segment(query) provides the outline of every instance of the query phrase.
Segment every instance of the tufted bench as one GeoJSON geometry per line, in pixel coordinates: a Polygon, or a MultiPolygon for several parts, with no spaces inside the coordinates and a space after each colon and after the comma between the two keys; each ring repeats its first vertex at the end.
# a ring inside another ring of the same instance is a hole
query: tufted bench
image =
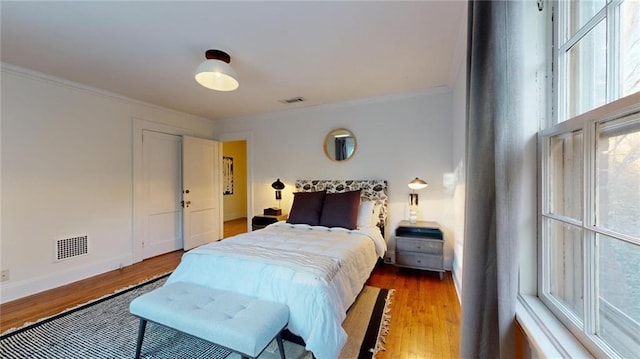
{"type": "Polygon", "coordinates": [[[238,353],[244,358],[257,358],[271,341],[276,337],[281,357],[285,359],[281,332],[288,323],[289,311],[287,305],[262,300],[226,291],[214,289],[191,283],[181,282],[174,282],[137,297],[130,304],[130,312],[140,318],[138,337],[135,357],[139,359],[147,321],[151,321],[208,341],[238,353]]]}

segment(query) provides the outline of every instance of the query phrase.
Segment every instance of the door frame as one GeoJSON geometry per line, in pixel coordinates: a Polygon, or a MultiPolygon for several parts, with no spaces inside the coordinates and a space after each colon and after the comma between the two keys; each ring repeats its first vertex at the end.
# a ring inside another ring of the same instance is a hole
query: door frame
{"type": "Polygon", "coordinates": [[[132,237],[131,246],[133,264],[143,260],[142,246],[143,242],[143,233],[145,206],[143,180],[144,176],[143,157],[143,143],[142,138],[144,130],[164,133],[172,135],[185,136],[183,135],[193,136],[193,130],[170,125],[162,124],[134,117],[132,120],[132,137],[133,163],[132,170],[133,174],[132,219],[132,237]]]}
{"type": "Polygon", "coordinates": [[[250,231],[251,227],[251,219],[254,213],[253,190],[253,146],[252,131],[240,131],[238,132],[232,132],[219,134],[215,139],[220,142],[245,141],[246,143],[247,159],[246,157],[247,165],[246,163],[247,181],[246,187],[247,193],[247,231],[250,231]]]}

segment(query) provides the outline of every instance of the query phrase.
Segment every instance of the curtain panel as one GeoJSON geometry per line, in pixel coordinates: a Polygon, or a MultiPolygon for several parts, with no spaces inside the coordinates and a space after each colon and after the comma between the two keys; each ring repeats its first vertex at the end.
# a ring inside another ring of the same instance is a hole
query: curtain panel
{"type": "Polygon", "coordinates": [[[522,176],[523,156],[525,144],[522,90],[523,86],[523,18],[524,10],[530,11],[535,2],[519,1],[471,1],[468,8],[467,91],[467,123],[466,156],[467,160],[464,257],[463,264],[462,313],[460,354],[462,358],[514,358],[515,310],[518,291],[519,223],[522,176]]]}

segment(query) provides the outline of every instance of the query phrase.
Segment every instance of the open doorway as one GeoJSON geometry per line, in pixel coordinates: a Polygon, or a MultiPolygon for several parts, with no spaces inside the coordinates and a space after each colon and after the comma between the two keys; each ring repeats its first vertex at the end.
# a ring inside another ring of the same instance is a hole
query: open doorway
{"type": "Polygon", "coordinates": [[[223,206],[224,236],[225,238],[242,233],[247,232],[247,218],[248,214],[247,203],[247,141],[245,140],[223,142],[223,159],[222,163],[223,179],[223,206]]]}

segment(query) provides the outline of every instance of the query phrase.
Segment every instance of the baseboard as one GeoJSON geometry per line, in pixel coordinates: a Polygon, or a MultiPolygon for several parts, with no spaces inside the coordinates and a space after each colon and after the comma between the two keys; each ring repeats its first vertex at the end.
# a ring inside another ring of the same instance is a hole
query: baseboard
{"type": "Polygon", "coordinates": [[[116,269],[120,268],[122,264],[131,264],[132,260],[131,255],[125,255],[113,258],[94,263],[90,263],[69,269],[52,273],[41,277],[19,281],[3,283],[0,289],[0,303],[4,303],[68,284],[110,271],[116,269]]]}
{"type": "Polygon", "coordinates": [[[458,299],[460,304],[462,304],[461,295],[461,278],[458,276],[462,274],[460,272],[459,274],[457,270],[452,270],[452,276],[458,299]]]}

